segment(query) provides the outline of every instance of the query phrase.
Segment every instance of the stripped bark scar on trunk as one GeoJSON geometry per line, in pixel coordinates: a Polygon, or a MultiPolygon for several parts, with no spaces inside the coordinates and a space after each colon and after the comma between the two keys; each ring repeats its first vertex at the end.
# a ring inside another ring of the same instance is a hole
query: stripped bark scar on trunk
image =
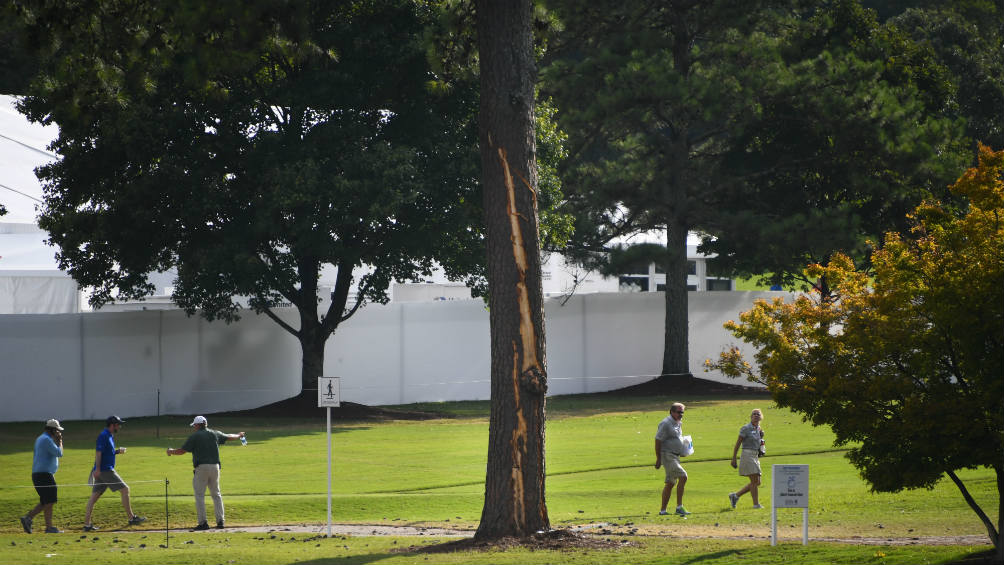
{"type": "Polygon", "coordinates": [[[526,273],[528,265],[520,218],[516,208],[515,184],[505,149],[500,146],[497,150],[503,171],[508,200],[508,212],[511,229],[511,239],[513,250],[513,255],[519,275],[519,280],[516,284],[520,318],[520,334],[522,342],[523,357],[520,367],[521,374],[532,368],[540,369],[536,349],[536,340],[528,290],[526,284],[526,273]]]}
{"type": "Polygon", "coordinates": [[[542,374],[536,350],[536,340],[528,288],[526,282],[528,264],[521,224],[521,219],[525,221],[517,211],[513,172],[508,162],[506,149],[499,147],[497,151],[502,168],[508,201],[507,212],[509,217],[513,255],[519,277],[516,287],[520,321],[519,325],[520,343],[512,342],[513,355],[512,376],[514,406],[517,422],[511,437],[511,451],[514,457],[511,478],[513,487],[514,513],[520,529],[524,529],[526,524],[525,490],[522,465],[526,450],[528,429],[523,410],[521,392],[521,376],[525,373],[542,374]]]}
{"type": "Polygon", "coordinates": [[[518,360],[519,356],[518,345],[513,342],[513,362],[512,376],[514,405],[517,423],[512,433],[510,449],[513,456],[511,475],[513,490],[514,514],[520,530],[525,529],[526,519],[524,476],[522,472],[523,462],[527,445],[527,425],[522,406],[519,382],[518,360]]]}

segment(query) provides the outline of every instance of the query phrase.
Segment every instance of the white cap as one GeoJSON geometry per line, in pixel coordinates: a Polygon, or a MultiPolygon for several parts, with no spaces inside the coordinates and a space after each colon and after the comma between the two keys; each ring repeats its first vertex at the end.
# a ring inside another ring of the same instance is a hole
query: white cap
{"type": "Polygon", "coordinates": [[[64,429],[60,424],[58,420],[54,419],[49,419],[46,423],[46,427],[49,428],[53,428],[59,431],[63,431],[64,429]]]}
{"type": "Polygon", "coordinates": [[[200,415],[195,417],[193,421],[193,422],[189,425],[193,427],[200,424],[205,425],[207,424],[207,419],[203,416],[200,415]]]}

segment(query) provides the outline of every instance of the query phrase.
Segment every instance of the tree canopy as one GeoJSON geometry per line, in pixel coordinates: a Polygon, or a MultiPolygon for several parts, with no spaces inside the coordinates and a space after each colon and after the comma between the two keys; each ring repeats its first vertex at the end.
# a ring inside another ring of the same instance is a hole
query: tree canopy
{"type": "Polygon", "coordinates": [[[981,121],[980,116],[961,113],[958,103],[967,79],[948,66],[926,39],[906,33],[893,19],[881,24],[874,13],[853,0],[841,0],[824,5],[787,30],[781,39],[780,62],[772,79],[758,95],[760,110],[731,149],[726,167],[742,181],[719,191],[719,213],[707,226],[709,235],[701,249],[718,254],[719,268],[744,275],[770,273],[770,282],[790,288],[814,284],[802,278],[802,265],[824,261],[837,250],[858,260],[867,260],[869,250],[864,240],[890,230],[905,230],[904,215],[928,195],[948,200],[947,185],[969,164],[975,142],[964,135],[969,125],[981,121]]]}
{"type": "Polygon", "coordinates": [[[586,7],[575,1],[555,0],[549,3],[561,21],[550,64],[544,71],[545,92],[553,95],[559,109],[559,123],[569,133],[571,159],[566,184],[571,202],[580,209],[580,238],[600,234],[596,241],[601,244],[618,235],[655,230],[666,233],[667,245],[663,262],[667,276],[664,374],[689,374],[686,272],[686,240],[688,231],[700,227],[710,213],[708,194],[722,181],[721,157],[741,125],[754,110],[753,93],[767,76],[766,69],[775,50],[764,31],[772,1],[742,2],[592,2],[586,7]]]}
{"type": "Polygon", "coordinates": [[[827,277],[833,295],[806,294],[789,303],[761,301],[726,326],[735,336],[758,349],[751,365],[736,348],[723,352],[719,360],[708,365],[730,375],[766,385],[778,405],[801,413],[814,424],[832,427],[837,445],[853,444],[847,456],[877,492],[932,486],[947,474],[986,526],[1000,559],[1004,554],[1001,526],[1004,520],[1004,378],[1004,303],[1001,299],[1004,274],[1004,153],[981,146],[978,166],[967,171],[951,188],[969,204],[963,216],[934,201],[924,202],[910,216],[912,231],[905,236],[890,231],[872,257],[872,270],[859,270],[847,255],[836,254],[827,265],[813,264],[805,271],[808,277],[827,277]],[[998,522],[996,526],[967,490],[956,471],[979,466],[995,470],[998,488],[998,522]]]}
{"type": "Polygon", "coordinates": [[[615,236],[665,229],[666,314],[663,374],[688,372],[685,234],[691,230],[706,234],[700,250],[717,256],[712,268],[726,274],[774,274],[773,283],[796,284],[806,261],[824,261],[834,251],[867,258],[864,239],[901,226],[903,215],[931,192],[940,193],[968,162],[961,121],[940,111],[954,99],[952,75],[931,51],[894,26],[884,26],[856,0],[836,0],[820,3],[770,1],[737,4],[731,1],[599,3],[582,10],[579,3],[552,0],[562,25],[553,62],[544,72],[546,91],[556,96],[560,124],[569,133],[571,153],[565,187],[578,218],[575,242],[589,259],[615,236]]]}
{"type": "Polygon", "coordinates": [[[53,147],[62,159],[41,170],[46,203],[39,223],[59,247],[59,265],[92,291],[91,302],[97,306],[117,297],[140,298],[150,292],[147,273],[177,268],[174,300],[190,312],[231,321],[240,314],[239,296],[298,338],[304,350],[304,389],[323,371],[324,340],[366,300],[383,302],[390,281],[426,275],[437,260],[453,278],[480,274],[483,254],[476,144],[476,82],[444,83],[434,72],[427,54],[426,33],[437,17],[427,4],[405,0],[375,0],[361,3],[198,1],[174,2],[99,2],[83,6],[24,1],[22,11],[35,46],[44,54],[44,68],[20,107],[32,120],[59,124],[60,134],[53,147]],[[338,269],[329,307],[319,311],[318,281],[323,264],[338,269]],[[274,310],[284,302],[297,308],[300,324],[287,322],[274,310]],[[354,280],[359,292],[349,299],[354,280]]]}

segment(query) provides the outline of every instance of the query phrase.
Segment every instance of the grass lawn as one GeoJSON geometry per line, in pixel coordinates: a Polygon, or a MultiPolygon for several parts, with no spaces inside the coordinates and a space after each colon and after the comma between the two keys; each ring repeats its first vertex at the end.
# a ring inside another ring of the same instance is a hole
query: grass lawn
{"type": "MultiPolygon", "coordinates": [[[[38,501],[30,484],[31,446],[42,424],[0,424],[0,515],[0,563],[46,562],[45,553],[59,554],[58,562],[344,563],[425,561],[487,563],[636,563],[699,560],[710,564],[747,562],[888,563],[946,563],[987,547],[929,546],[880,547],[814,542],[801,547],[801,510],[780,510],[781,549],[768,547],[770,509],[753,510],[748,496],[732,511],[726,495],[746,482],[727,464],[739,429],[755,406],[763,409],[768,451],[761,502],[770,506],[770,464],[808,464],[810,468],[810,537],[821,538],[985,535],[985,530],[952,484],[946,480],[930,491],[872,494],[833,443],[829,428],[814,428],[764,398],[688,398],[683,432],[694,436],[695,454],[683,461],[689,475],[684,506],[694,513],[686,519],[657,515],[663,471],[654,469],[653,435],[671,400],[657,397],[638,398],[586,395],[549,398],[547,432],[548,510],[553,527],[588,526],[616,535],[632,533],[632,545],[616,550],[561,553],[512,551],[457,556],[394,553],[400,546],[431,542],[415,538],[285,539],[242,533],[187,534],[193,544],[173,540],[170,549],[160,548],[165,522],[165,479],[171,528],[195,525],[190,456],[166,457],[164,448],[180,446],[190,432],[190,417],[130,418],[116,440],[130,449],[118,459],[117,468],[132,490],[133,508],[149,520],[138,528],[129,528],[117,494],[108,492],[96,503],[94,522],[106,529],[142,530],[80,537],[88,489],[84,484],[93,459],[93,444],[102,422],[65,422],[65,454],[56,477],[60,485],[54,523],[68,533],[59,536],[25,535],[16,520],[38,501]]],[[[333,521],[340,523],[438,526],[474,530],[481,514],[487,446],[487,401],[406,406],[410,409],[434,409],[452,417],[426,421],[355,421],[333,423],[333,521]]],[[[227,432],[247,431],[249,447],[233,442],[222,449],[222,485],[229,525],[319,524],[326,521],[327,453],[324,419],[209,417],[210,426],[227,432]]],[[[996,519],[996,485],[991,471],[977,470],[959,473],[992,519],[996,519]]]]}
{"type": "Polygon", "coordinates": [[[391,537],[321,537],[293,534],[217,533],[176,535],[165,549],[163,535],[128,533],[121,534],[42,536],[31,537],[0,534],[0,561],[11,564],[60,563],[91,564],[251,564],[394,564],[417,563],[495,564],[633,564],[694,563],[718,565],[748,563],[767,565],[814,564],[861,564],[904,565],[945,564],[963,559],[986,548],[947,546],[868,546],[814,542],[809,545],[783,544],[773,547],[763,541],[655,538],[610,538],[624,541],[623,547],[613,549],[564,551],[512,549],[504,551],[441,553],[417,553],[416,548],[446,540],[391,537]]]}

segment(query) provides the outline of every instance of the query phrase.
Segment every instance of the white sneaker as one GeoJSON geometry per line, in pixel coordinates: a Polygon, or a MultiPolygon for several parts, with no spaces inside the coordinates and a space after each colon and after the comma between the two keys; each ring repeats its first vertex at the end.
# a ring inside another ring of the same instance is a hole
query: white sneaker
{"type": "Polygon", "coordinates": [[[764,508],[762,505],[758,504],[754,504],[752,508],[755,509],[760,509],[764,508]]]}

